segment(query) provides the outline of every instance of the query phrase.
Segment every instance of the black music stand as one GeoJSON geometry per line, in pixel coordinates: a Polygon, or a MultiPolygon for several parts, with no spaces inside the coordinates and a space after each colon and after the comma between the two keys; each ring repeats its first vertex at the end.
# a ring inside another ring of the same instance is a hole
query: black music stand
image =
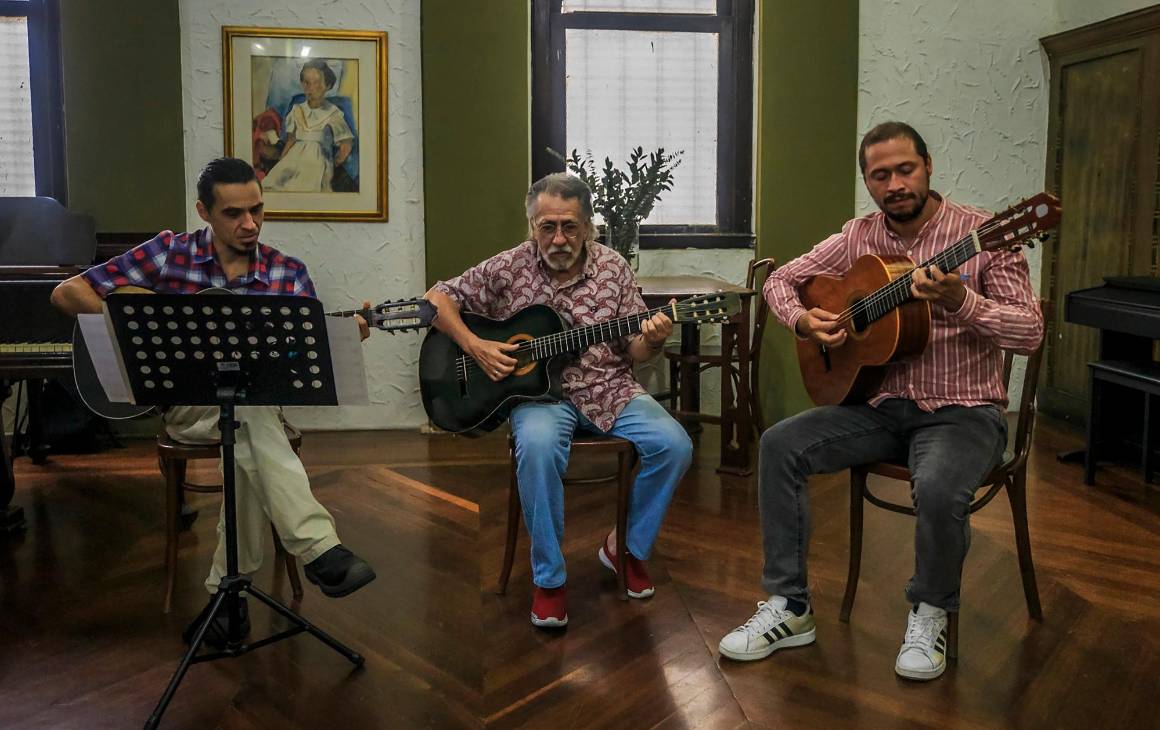
{"type": "Polygon", "coordinates": [[[261,590],[254,587],[249,576],[238,573],[234,450],[236,405],[338,405],[338,396],[324,314],[320,301],[292,296],[205,296],[113,294],[106,299],[105,311],[115,339],[115,349],[135,402],[139,405],[215,405],[220,408],[219,427],[221,438],[227,568],[209,612],[196,631],[190,645],[144,728],[155,728],[191,664],[236,656],[306,631],[360,667],[364,658],[261,590]],[[240,634],[240,600],[243,590],[294,624],[291,628],[251,643],[243,643],[240,634]],[[229,615],[226,649],[197,656],[212,621],[223,609],[229,615]]]}

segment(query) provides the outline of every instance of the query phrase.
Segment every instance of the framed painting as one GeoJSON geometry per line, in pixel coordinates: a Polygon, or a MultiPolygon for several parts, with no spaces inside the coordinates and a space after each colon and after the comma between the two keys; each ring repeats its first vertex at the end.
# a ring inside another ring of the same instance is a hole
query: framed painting
{"type": "Polygon", "coordinates": [[[267,220],[387,221],[387,194],[387,33],[376,31],[318,30],[263,28],[222,27],[225,153],[251,162],[262,182],[267,220]]]}

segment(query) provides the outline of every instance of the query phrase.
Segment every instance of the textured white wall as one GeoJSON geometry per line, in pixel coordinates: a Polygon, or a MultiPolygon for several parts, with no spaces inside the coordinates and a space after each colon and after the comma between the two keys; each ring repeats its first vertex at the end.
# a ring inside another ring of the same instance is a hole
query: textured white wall
{"type": "MultiPolygon", "coordinates": [[[[1047,58],[1039,43],[1040,38],[1154,4],[1137,0],[1021,0],[1013,2],[972,2],[961,0],[928,0],[919,4],[904,0],[860,0],[860,28],[858,129],[860,136],[879,122],[896,119],[912,124],[926,139],[934,164],[933,188],[957,201],[997,210],[1041,190],[1044,181],[1049,93],[1047,58]]],[[[860,179],[852,154],[856,207],[860,214],[876,209],[860,179]]],[[[1033,283],[1038,291],[1040,280],[1040,250],[1028,251],[1033,283]]],[[[1022,382],[1021,373],[1016,373],[1015,393],[1022,382]]]]}
{"type": "MultiPolygon", "coordinates": [[[[181,0],[181,18],[185,155],[189,228],[203,226],[194,209],[196,174],[205,162],[224,153],[221,27],[226,25],[364,30],[385,30],[388,34],[388,223],[266,222],[261,240],[306,262],[324,304],[331,309],[350,308],[366,298],[373,302],[421,295],[425,291],[420,30],[420,0],[287,0],[274,4],[252,0],[181,0]]],[[[292,417],[297,424],[312,428],[411,428],[425,421],[418,392],[417,363],[420,335],[374,333],[363,346],[372,406],[295,410],[292,417]]]]}

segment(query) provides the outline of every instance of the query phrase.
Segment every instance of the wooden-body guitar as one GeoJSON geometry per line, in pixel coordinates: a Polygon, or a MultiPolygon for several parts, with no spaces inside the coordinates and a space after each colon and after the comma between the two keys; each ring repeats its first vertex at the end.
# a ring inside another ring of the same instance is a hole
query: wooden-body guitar
{"type": "Polygon", "coordinates": [[[1003,211],[927,261],[916,264],[906,256],[873,254],[859,257],[843,277],[816,276],[798,289],[803,306],[839,314],[841,324],[847,333],[846,341],[834,348],[811,341],[799,339],[796,344],[799,366],[808,394],[817,405],[863,403],[878,390],[891,363],[922,354],[931,336],[931,311],[929,302],[911,297],[912,272],[917,268],[937,265],[942,272],[951,272],[983,250],[1017,250],[1023,245],[1030,247],[1060,220],[1059,200],[1046,193],[1041,193],[1003,211]]]}

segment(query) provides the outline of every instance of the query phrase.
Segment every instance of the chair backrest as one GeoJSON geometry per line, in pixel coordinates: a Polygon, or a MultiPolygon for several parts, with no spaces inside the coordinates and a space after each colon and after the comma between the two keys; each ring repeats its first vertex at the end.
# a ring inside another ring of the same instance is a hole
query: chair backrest
{"type": "MultiPolygon", "coordinates": [[[[1040,371],[1046,339],[1046,332],[1036,349],[1028,355],[1021,391],[1015,438],[1011,444],[1015,463],[1024,458],[1029,450],[1036,412],[1036,397],[1040,371]]],[[[1011,375],[1013,369],[1014,353],[1007,351],[1004,360],[1004,380],[1010,393],[1011,375]]],[[[1039,299],[1039,306],[1045,322],[1051,320],[1051,302],[1039,299]]]]}
{"type": "Polygon", "coordinates": [[[753,405],[754,428],[758,434],[763,433],[765,425],[760,404],[760,357],[765,330],[769,314],[769,306],[762,293],[762,288],[767,277],[777,266],[774,258],[755,259],[749,263],[745,288],[756,291],[756,303],[750,351],[750,395],[753,405]]]}

